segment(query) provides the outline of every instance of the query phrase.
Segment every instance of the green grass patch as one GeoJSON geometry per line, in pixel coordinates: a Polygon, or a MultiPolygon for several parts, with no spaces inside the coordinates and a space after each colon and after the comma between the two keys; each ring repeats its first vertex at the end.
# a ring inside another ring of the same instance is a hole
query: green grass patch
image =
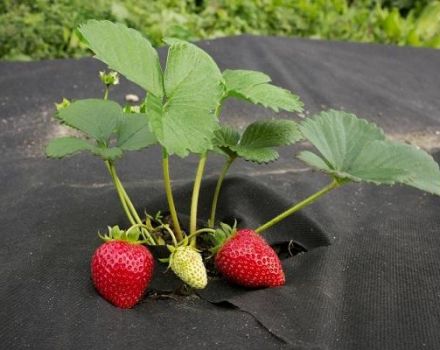
{"type": "Polygon", "coordinates": [[[85,46],[81,42],[76,27],[88,19],[106,19],[126,24],[144,33],[156,47],[163,45],[163,37],[174,37],[187,40],[195,40],[243,34],[294,36],[321,39],[327,39],[407,45],[440,48],[440,1],[386,1],[382,3],[377,1],[321,0],[216,0],[209,1],[155,0],[146,1],[126,0],[58,0],[54,1],[40,0],[3,0],[0,4],[0,59],[13,60],[35,60],[55,58],[80,57],[88,54],[85,46]]]}

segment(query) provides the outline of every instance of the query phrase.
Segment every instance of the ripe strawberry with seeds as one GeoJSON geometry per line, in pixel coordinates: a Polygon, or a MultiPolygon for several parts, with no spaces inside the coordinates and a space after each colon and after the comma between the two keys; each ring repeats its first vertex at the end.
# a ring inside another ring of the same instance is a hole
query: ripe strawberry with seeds
{"type": "Polygon", "coordinates": [[[153,274],[154,266],[154,260],[152,255],[149,250],[138,241],[139,234],[133,236],[115,227],[111,230],[109,227],[110,235],[102,237],[106,242],[99,247],[95,252],[92,258],[91,267],[91,275],[93,283],[98,292],[107,300],[118,307],[125,308],[131,308],[140,300],[148,286],[153,274]]]}
{"type": "Polygon", "coordinates": [[[215,264],[218,271],[228,280],[239,285],[251,288],[272,287],[280,286],[285,284],[285,277],[280,260],[276,253],[264,239],[254,231],[249,229],[243,229],[236,232],[234,228],[231,235],[219,249],[215,258],[215,264]]]}

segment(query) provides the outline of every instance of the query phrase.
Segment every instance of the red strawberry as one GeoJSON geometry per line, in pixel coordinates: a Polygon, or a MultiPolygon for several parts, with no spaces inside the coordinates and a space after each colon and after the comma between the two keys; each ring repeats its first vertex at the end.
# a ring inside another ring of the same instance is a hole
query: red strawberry
{"type": "Polygon", "coordinates": [[[273,287],[280,286],[285,284],[285,276],[279,259],[276,253],[262,237],[252,230],[248,229],[244,229],[238,231],[230,237],[218,251],[215,259],[215,263],[218,271],[231,282],[247,287],[255,288],[264,287],[273,287]]]}
{"type": "Polygon", "coordinates": [[[100,294],[107,300],[116,306],[123,308],[131,308],[140,300],[152,278],[154,266],[154,260],[152,255],[146,247],[140,244],[119,240],[111,240],[101,245],[94,253],[91,264],[91,274],[93,283],[100,294]]]}

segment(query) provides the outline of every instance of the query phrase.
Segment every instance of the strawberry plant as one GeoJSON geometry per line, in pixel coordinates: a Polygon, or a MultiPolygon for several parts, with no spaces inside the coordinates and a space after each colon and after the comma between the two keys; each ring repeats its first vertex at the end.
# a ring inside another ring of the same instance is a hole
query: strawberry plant
{"type": "Polygon", "coordinates": [[[157,260],[167,263],[171,270],[189,286],[196,289],[204,288],[209,281],[203,258],[213,259],[216,269],[230,282],[253,288],[281,286],[286,282],[279,257],[260,234],[329,192],[350,182],[366,182],[385,185],[402,184],[435,194],[440,195],[440,171],[438,165],[428,153],[409,145],[390,141],[379,127],[350,113],[333,110],[324,111],[299,123],[289,119],[276,118],[252,123],[241,132],[221,122],[221,112],[224,101],[232,97],[271,109],[275,112],[302,112],[303,105],[298,96],[287,90],[272,84],[270,77],[263,73],[246,70],[220,70],[212,58],[196,45],[177,39],[167,39],[168,53],[165,67],[161,66],[157,52],[141,34],[120,24],[92,20],[78,27],[85,43],[113,72],[99,74],[104,86],[103,99],[65,100],[57,106],[56,119],[82,136],[68,136],[52,140],[47,147],[47,156],[54,158],[61,158],[86,151],[102,159],[116,190],[122,208],[130,225],[125,231],[113,226],[92,259],[92,279],[99,293],[116,306],[131,307],[142,297],[152,276],[153,262],[148,246],[163,246],[170,254],[157,260]],[[241,228],[231,227],[216,220],[216,210],[224,178],[233,163],[240,158],[257,164],[274,162],[278,157],[277,147],[292,145],[299,140],[306,140],[315,150],[302,150],[297,157],[310,166],[328,175],[331,180],[328,185],[256,228],[241,228]],[[168,203],[169,220],[165,220],[160,214],[139,214],[116,170],[117,161],[127,152],[140,150],[158,144],[162,153],[164,193],[168,203]],[[182,226],[173,196],[170,163],[173,157],[185,158],[190,154],[197,154],[200,159],[195,171],[188,226],[182,226]],[[213,152],[223,155],[226,161],[219,175],[213,198],[209,217],[198,218],[199,193],[207,159],[213,152]],[[140,105],[124,107],[109,99],[109,90],[118,83],[118,73],[144,89],[145,95],[140,105]],[[198,227],[198,222],[206,222],[202,227],[198,227]]]}

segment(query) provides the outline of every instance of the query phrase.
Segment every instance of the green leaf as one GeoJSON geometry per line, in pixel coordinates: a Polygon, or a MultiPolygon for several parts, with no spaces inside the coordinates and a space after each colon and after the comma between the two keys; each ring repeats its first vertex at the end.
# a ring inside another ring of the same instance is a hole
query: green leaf
{"type": "Polygon", "coordinates": [[[51,140],[51,141],[46,148],[46,153],[48,157],[55,158],[61,158],[75,154],[82,151],[89,150],[93,149],[93,145],[89,144],[86,140],[74,137],[62,137],[58,138],[51,140]]]}
{"type": "Polygon", "coordinates": [[[233,96],[250,101],[255,104],[259,104],[267,108],[270,108],[277,112],[281,109],[282,110],[300,112],[303,110],[303,104],[298,97],[287,90],[270,84],[270,77],[260,72],[241,70],[226,70],[223,74],[228,96],[233,96]]]}
{"type": "Polygon", "coordinates": [[[214,150],[218,153],[220,153],[230,157],[235,157],[237,156],[236,152],[231,150],[231,146],[236,146],[239,141],[241,136],[239,132],[235,129],[224,125],[221,125],[219,129],[214,132],[214,140],[213,138],[214,150]]]}
{"type": "Polygon", "coordinates": [[[267,83],[271,82],[271,78],[267,75],[261,72],[248,70],[230,70],[228,69],[223,72],[223,76],[225,80],[226,86],[228,91],[239,90],[245,89],[255,85],[267,83]]]}
{"type": "Polygon", "coordinates": [[[375,125],[359,118],[352,114],[331,110],[320,114],[303,122],[300,127],[302,134],[319,150],[320,156],[308,151],[304,151],[299,154],[299,158],[308,164],[337,178],[355,181],[364,181],[379,184],[387,184],[402,183],[423,190],[440,195],[440,171],[438,165],[429,154],[412,146],[404,144],[387,141],[382,130],[375,125]]]}
{"type": "Polygon", "coordinates": [[[220,128],[215,131],[214,144],[219,147],[224,146],[233,146],[237,145],[240,140],[241,136],[239,132],[235,129],[231,127],[223,125],[220,128]]]}
{"type": "Polygon", "coordinates": [[[375,140],[385,140],[385,136],[382,130],[375,125],[365,120],[358,118],[353,114],[332,110],[322,112],[314,118],[308,118],[301,124],[300,128],[303,135],[308,140],[320,151],[323,156],[329,163],[334,165],[334,170],[340,170],[344,168],[353,161],[367,144],[375,140]]]}
{"type": "Polygon", "coordinates": [[[139,150],[155,143],[156,143],[156,138],[149,129],[148,117],[144,114],[139,114],[123,113],[121,106],[115,102],[107,100],[88,99],[86,100],[80,100],[72,103],[58,112],[58,116],[64,123],[85,133],[88,137],[96,140],[96,145],[89,144],[84,140],[73,138],[59,139],[65,141],[53,141],[48,147],[48,155],[54,157],[57,153],[61,158],[64,146],[66,154],[73,153],[82,150],[88,150],[94,154],[106,160],[114,160],[121,157],[124,151],[128,151],[139,150]],[[110,147],[114,142],[117,147],[110,147]]]}
{"type": "Polygon", "coordinates": [[[57,117],[69,126],[78,129],[99,142],[106,144],[118,125],[122,115],[122,109],[116,102],[96,99],[87,99],[83,100],[79,100],[62,109],[58,112],[57,117]]]}
{"type": "Polygon", "coordinates": [[[281,146],[288,145],[300,140],[302,136],[296,123],[289,120],[271,120],[267,121],[258,121],[251,124],[246,128],[242,136],[232,128],[224,126],[216,131],[214,142],[217,148],[230,157],[241,157],[246,160],[261,163],[273,161],[277,159],[279,155],[275,148],[281,146]]]}
{"type": "MultiPolygon", "coordinates": [[[[410,145],[401,143],[386,141],[375,141],[365,150],[361,154],[355,163],[356,167],[360,168],[360,164],[369,162],[371,157],[371,153],[377,153],[381,152],[387,155],[382,157],[384,163],[387,161],[393,169],[399,169],[407,174],[401,177],[396,181],[404,184],[432,193],[440,195],[440,173],[439,166],[429,154],[422,150],[410,145]]],[[[380,158],[371,161],[380,162],[380,158]]]]}
{"type": "Polygon", "coordinates": [[[401,182],[408,178],[410,174],[405,169],[400,167],[394,161],[401,155],[392,151],[386,141],[373,141],[369,144],[365,145],[365,147],[347,168],[338,169],[334,169],[335,165],[311,152],[306,151],[299,153],[299,158],[310,165],[336,177],[340,179],[344,179],[358,182],[362,181],[371,182],[377,184],[393,184],[397,182],[401,182]]]}
{"type": "Polygon", "coordinates": [[[272,120],[268,121],[258,121],[251,124],[247,127],[242,136],[238,145],[229,147],[241,157],[249,161],[253,161],[259,163],[263,163],[276,160],[279,156],[278,152],[275,149],[275,147],[283,146],[292,144],[302,138],[297,123],[289,120],[272,120]]]}
{"type": "Polygon", "coordinates": [[[385,137],[383,131],[373,124],[358,118],[352,114],[333,110],[322,112],[317,116],[306,120],[299,126],[304,137],[314,145],[320,153],[322,157],[307,151],[300,153],[299,158],[310,165],[337,177],[354,181],[365,181],[377,183],[393,183],[409,175],[406,171],[393,166],[390,162],[389,155],[386,148],[385,137]]]}
{"type": "Polygon", "coordinates": [[[298,158],[302,160],[308,164],[309,165],[315,168],[323,171],[330,174],[333,174],[332,171],[330,164],[325,161],[324,159],[312,152],[308,151],[301,151],[298,156],[298,158]]]}
{"type": "Polygon", "coordinates": [[[117,24],[105,21],[90,20],[79,27],[79,31],[87,42],[89,47],[95,54],[97,58],[107,64],[109,68],[119,72],[127,78],[158,97],[163,97],[163,92],[162,73],[158,56],[156,50],[151,46],[150,42],[137,31],[121,24],[117,24]]]}
{"type": "Polygon", "coordinates": [[[113,147],[109,148],[104,146],[99,146],[93,145],[89,143],[85,140],[74,137],[63,137],[52,140],[48,145],[46,149],[46,153],[48,157],[55,158],[62,158],[66,156],[69,156],[82,151],[88,151],[95,155],[99,156],[105,160],[115,160],[121,157],[123,153],[122,149],[118,147],[113,147]]]}
{"type": "Polygon", "coordinates": [[[151,145],[157,142],[156,136],[150,132],[147,116],[144,114],[124,113],[123,118],[119,126],[117,136],[117,146],[124,150],[132,151],[141,149],[151,145]]]}
{"type": "Polygon", "coordinates": [[[165,93],[166,99],[163,105],[157,97],[148,95],[146,109],[150,122],[150,128],[157,138],[160,144],[164,146],[169,154],[176,154],[181,157],[187,156],[189,152],[202,153],[212,148],[213,133],[219,123],[215,114],[224,92],[223,79],[218,67],[208,54],[194,45],[178,40],[172,40],[172,44],[169,49],[167,63],[164,78],[165,93]]]}
{"type": "Polygon", "coordinates": [[[123,153],[122,149],[118,147],[111,147],[111,148],[95,146],[95,147],[91,149],[91,152],[105,160],[109,160],[113,161],[117,159],[122,157],[123,153]]]}
{"type": "Polygon", "coordinates": [[[411,176],[404,181],[405,184],[422,190],[434,194],[440,195],[440,174],[439,165],[432,157],[432,156],[421,150],[416,149],[407,145],[400,145],[407,148],[407,159],[411,158],[412,162],[411,176]]]}

